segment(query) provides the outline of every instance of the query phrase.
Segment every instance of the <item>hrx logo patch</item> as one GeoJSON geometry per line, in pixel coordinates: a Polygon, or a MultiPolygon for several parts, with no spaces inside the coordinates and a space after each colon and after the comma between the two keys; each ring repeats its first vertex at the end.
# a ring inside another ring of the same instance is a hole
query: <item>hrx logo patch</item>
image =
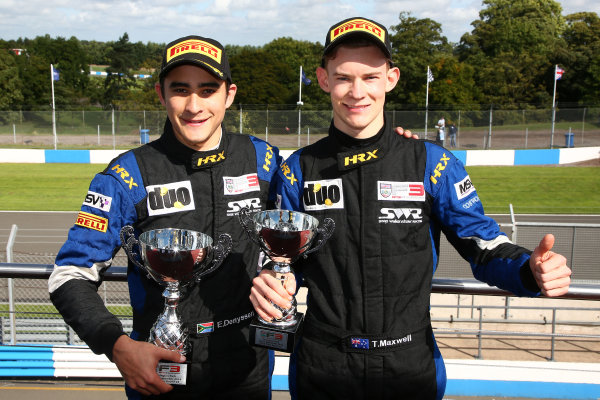
{"type": "Polygon", "coordinates": [[[374,162],[379,160],[382,156],[382,151],[377,148],[372,148],[370,149],[365,149],[362,153],[350,152],[340,153],[337,155],[338,167],[339,170],[346,170],[362,165],[374,162]]]}

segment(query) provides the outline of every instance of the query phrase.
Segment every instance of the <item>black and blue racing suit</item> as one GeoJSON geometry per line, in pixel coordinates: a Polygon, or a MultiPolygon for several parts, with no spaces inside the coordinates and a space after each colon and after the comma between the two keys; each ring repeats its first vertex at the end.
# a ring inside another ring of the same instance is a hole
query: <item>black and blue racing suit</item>
{"type": "Polygon", "coordinates": [[[327,137],[292,154],[282,165],[275,181],[279,208],[306,212],[321,220],[329,216],[337,225],[332,236],[322,248],[297,264],[297,270],[308,289],[307,310],[302,339],[292,355],[290,366],[290,386],[293,399],[442,399],[446,382],[445,367],[433,335],[429,312],[432,277],[438,264],[440,232],[444,232],[449,241],[471,265],[475,278],[523,296],[536,296],[538,290],[528,265],[530,251],[511,243],[492,218],[486,217],[474,187],[462,163],[447,150],[431,142],[404,138],[398,135],[387,125],[373,138],[360,140],[353,139],[332,126],[327,137]]]}
{"type": "MultiPolygon", "coordinates": [[[[210,151],[197,152],[181,144],[174,136],[171,124],[167,119],[163,135],[157,140],[123,154],[114,159],[105,170],[94,177],[78,217],[57,257],[49,285],[52,300],[67,322],[95,353],[111,356],[114,343],[124,332],[120,321],[107,310],[96,291],[102,280],[102,274],[110,265],[121,245],[119,233],[123,226],[132,225],[138,234],[148,230],[168,227],[189,229],[206,233],[215,239],[223,232],[232,236],[233,249],[220,267],[198,284],[189,285],[184,290],[177,311],[190,333],[192,365],[187,385],[177,387],[163,397],[190,398],[247,398],[264,399],[270,396],[270,379],[274,358],[266,350],[253,347],[248,343],[248,325],[254,314],[249,298],[251,282],[257,271],[259,249],[248,238],[238,221],[238,212],[243,206],[255,211],[266,209],[271,181],[280,162],[278,149],[259,139],[245,135],[223,133],[218,148],[210,151]]],[[[163,288],[130,262],[128,266],[128,284],[133,316],[133,331],[130,336],[137,340],[147,340],[152,325],[164,308],[163,288]]],[[[127,387],[129,397],[136,398],[140,395],[127,387]]]]}

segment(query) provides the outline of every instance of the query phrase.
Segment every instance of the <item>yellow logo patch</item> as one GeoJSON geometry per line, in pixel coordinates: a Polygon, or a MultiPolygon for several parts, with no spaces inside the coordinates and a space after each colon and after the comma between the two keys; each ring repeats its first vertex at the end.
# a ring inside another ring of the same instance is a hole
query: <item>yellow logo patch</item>
{"type": "Polygon", "coordinates": [[[77,217],[75,224],[83,227],[99,231],[104,233],[107,231],[108,219],[92,214],[80,211],[77,217]]]}
{"type": "Polygon", "coordinates": [[[220,49],[209,43],[195,39],[189,39],[176,44],[167,49],[166,59],[167,63],[173,58],[180,55],[188,53],[198,53],[210,57],[220,64],[221,62],[222,53],[220,49]]]}
{"type": "Polygon", "coordinates": [[[337,27],[330,32],[330,41],[333,42],[337,38],[342,35],[350,32],[361,31],[368,33],[385,43],[385,32],[378,26],[372,23],[363,19],[353,19],[337,27]]]}

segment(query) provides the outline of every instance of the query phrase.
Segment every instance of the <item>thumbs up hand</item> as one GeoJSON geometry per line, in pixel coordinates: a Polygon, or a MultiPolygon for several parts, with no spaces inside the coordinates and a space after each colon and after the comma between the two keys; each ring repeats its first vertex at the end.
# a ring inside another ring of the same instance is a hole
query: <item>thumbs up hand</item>
{"type": "Polygon", "coordinates": [[[533,252],[530,259],[530,267],[537,284],[543,295],[550,297],[557,297],[567,293],[570,283],[571,270],[566,264],[566,258],[559,254],[555,253],[551,250],[554,244],[555,239],[553,235],[547,233],[533,252]]]}

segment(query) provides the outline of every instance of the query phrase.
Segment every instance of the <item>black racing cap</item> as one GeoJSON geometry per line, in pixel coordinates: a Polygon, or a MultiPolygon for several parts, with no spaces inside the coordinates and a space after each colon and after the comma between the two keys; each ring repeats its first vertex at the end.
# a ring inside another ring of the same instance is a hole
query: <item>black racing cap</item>
{"type": "Polygon", "coordinates": [[[379,46],[387,58],[391,59],[391,51],[392,49],[387,29],[382,25],[374,21],[360,17],[354,17],[342,21],[331,26],[327,33],[323,55],[324,57],[336,46],[350,39],[356,39],[361,38],[373,41],[377,45],[379,46]]]}
{"type": "Polygon", "coordinates": [[[196,65],[203,68],[219,79],[232,83],[230,67],[226,53],[223,46],[217,41],[212,39],[191,35],[173,41],[166,45],[163,55],[163,59],[159,77],[162,80],[170,70],[179,65],[188,64],[196,65]]]}

